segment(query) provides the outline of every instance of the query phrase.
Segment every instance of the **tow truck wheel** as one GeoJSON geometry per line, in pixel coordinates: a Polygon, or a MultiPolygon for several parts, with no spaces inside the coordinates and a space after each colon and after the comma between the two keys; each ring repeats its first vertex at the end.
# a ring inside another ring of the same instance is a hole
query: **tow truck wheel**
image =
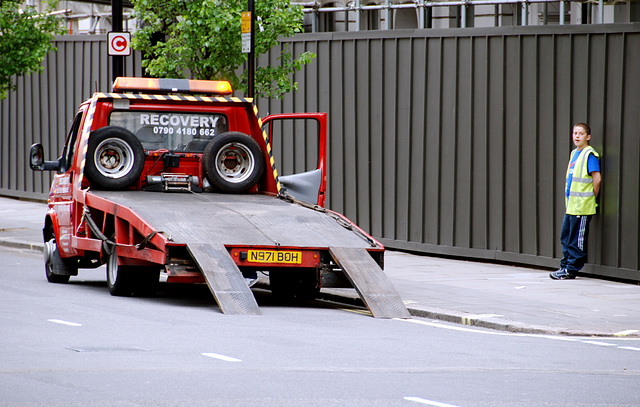
{"type": "Polygon", "coordinates": [[[47,229],[47,234],[44,249],[44,257],[46,277],[48,282],[53,283],[68,283],[71,274],[75,274],[70,266],[68,266],[61,257],[58,250],[53,226],[50,225],[47,229]]]}
{"type": "Polygon", "coordinates": [[[85,166],[85,174],[94,187],[110,190],[123,189],[137,180],[142,172],[144,164],[144,150],[141,143],[134,134],[127,129],[115,126],[106,126],[95,131],[90,135],[85,166]]]}
{"type": "Polygon", "coordinates": [[[115,249],[107,260],[107,281],[110,293],[115,296],[130,296],[132,295],[144,297],[153,296],[156,292],[159,282],[159,277],[160,269],[155,267],[147,267],[123,266],[118,264],[117,255],[115,249]]]}
{"type": "Polygon", "coordinates": [[[133,286],[134,286],[130,267],[119,265],[115,247],[108,257],[106,265],[107,281],[110,294],[114,296],[129,296],[133,294],[133,286]]]}
{"type": "Polygon", "coordinates": [[[264,160],[263,153],[258,143],[248,135],[238,132],[227,132],[213,138],[205,148],[203,156],[203,166],[208,182],[221,192],[232,193],[245,192],[256,184],[264,172],[264,160]]]}

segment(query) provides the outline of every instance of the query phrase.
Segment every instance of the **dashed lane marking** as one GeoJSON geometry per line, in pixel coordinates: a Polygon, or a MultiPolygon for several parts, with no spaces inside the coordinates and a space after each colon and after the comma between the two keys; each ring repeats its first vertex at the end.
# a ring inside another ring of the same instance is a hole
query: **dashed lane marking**
{"type": "Polygon", "coordinates": [[[422,404],[439,407],[457,407],[457,406],[450,404],[443,403],[435,401],[429,400],[424,399],[419,397],[404,397],[404,400],[415,402],[422,404]]]}
{"type": "Polygon", "coordinates": [[[56,319],[49,319],[46,321],[50,322],[64,325],[68,326],[79,327],[83,325],[81,324],[72,322],[56,319]]]}
{"type": "Polygon", "coordinates": [[[202,353],[202,355],[208,357],[224,361],[231,362],[241,362],[242,360],[228,356],[215,353],[202,353]]]}

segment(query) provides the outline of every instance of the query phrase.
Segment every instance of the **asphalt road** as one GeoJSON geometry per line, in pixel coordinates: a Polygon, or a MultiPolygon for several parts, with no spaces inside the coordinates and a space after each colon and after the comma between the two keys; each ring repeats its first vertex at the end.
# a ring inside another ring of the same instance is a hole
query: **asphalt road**
{"type": "Polygon", "coordinates": [[[255,291],[263,316],[223,316],[206,287],[162,284],[157,298],[126,298],[110,296],[106,287],[104,268],[85,271],[64,286],[45,282],[41,253],[0,247],[0,406],[421,406],[640,406],[640,339],[563,337],[508,333],[472,328],[425,319],[397,320],[374,319],[360,309],[319,302],[299,303],[289,306],[273,303],[269,291],[255,291]]]}

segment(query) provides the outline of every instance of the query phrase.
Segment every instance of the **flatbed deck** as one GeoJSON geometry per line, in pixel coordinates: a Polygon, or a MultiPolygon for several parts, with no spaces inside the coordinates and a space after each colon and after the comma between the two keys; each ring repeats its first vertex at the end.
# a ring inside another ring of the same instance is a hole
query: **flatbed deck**
{"type": "Polygon", "coordinates": [[[371,243],[362,235],[340,224],[337,219],[344,220],[321,208],[316,210],[269,195],[259,194],[181,193],[168,193],[133,191],[100,191],[94,190],[89,193],[129,208],[135,212],[155,229],[171,239],[172,243],[207,243],[229,245],[279,246],[286,247],[317,248],[339,247],[354,248],[382,248],[375,243],[371,243]]]}

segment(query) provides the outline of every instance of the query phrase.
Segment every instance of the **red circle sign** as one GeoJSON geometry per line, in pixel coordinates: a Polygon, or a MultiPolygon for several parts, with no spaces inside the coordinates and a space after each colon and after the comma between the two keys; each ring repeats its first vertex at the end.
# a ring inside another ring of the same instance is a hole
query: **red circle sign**
{"type": "Polygon", "coordinates": [[[128,32],[108,32],[108,55],[130,55],[131,50],[130,45],[131,34],[128,32]]]}
{"type": "Polygon", "coordinates": [[[127,39],[123,36],[121,35],[117,35],[112,39],[111,44],[112,48],[117,52],[122,52],[126,50],[128,43],[127,39]]]}

